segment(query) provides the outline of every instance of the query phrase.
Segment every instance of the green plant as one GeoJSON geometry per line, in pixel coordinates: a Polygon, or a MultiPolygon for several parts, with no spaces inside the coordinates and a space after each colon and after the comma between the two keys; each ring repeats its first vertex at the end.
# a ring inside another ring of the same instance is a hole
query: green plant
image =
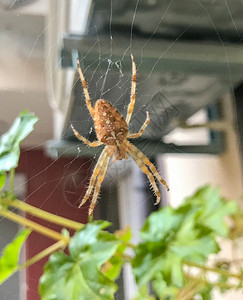
{"type": "Polygon", "coordinates": [[[167,207],[160,209],[149,216],[140,231],[141,242],[135,245],[130,242],[131,236],[131,231],[126,229],[109,234],[105,229],[111,224],[106,221],[91,221],[86,225],[54,215],[20,201],[14,197],[14,171],[17,166],[20,152],[19,146],[21,142],[32,130],[37,118],[31,113],[26,111],[21,113],[7,133],[3,135],[0,141],[0,215],[20,224],[26,228],[19,232],[13,241],[3,249],[0,261],[0,284],[15,272],[32,264],[50,254],[49,260],[44,269],[39,286],[39,290],[42,300],[63,300],[113,299],[117,288],[115,281],[120,275],[121,268],[126,263],[131,264],[138,288],[138,292],[134,299],[174,299],[181,300],[192,299],[196,295],[201,295],[201,299],[211,299],[213,288],[219,288],[223,292],[234,289],[242,289],[243,273],[241,268],[237,273],[232,271],[235,264],[239,265],[239,261],[220,261],[216,259],[209,265],[208,260],[209,256],[220,251],[218,238],[229,239],[233,242],[243,234],[243,214],[235,203],[220,196],[219,190],[206,185],[198,190],[193,196],[188,198],[177,208],[167,207]],[[18,263],[19,252],[29,233],[33,230],[54,239],[56,243],[42,251],[22,265],[18,263]],[[11,206],[65,227],[61,233],[52,230],[25,218],[9,210],[11,206]],[[10,172],[10,190],[4,190],[5,177],[10,172]],[[75,233],[71,238],[66,228],[75,229],[75,233]],[[217,275],[213,281],[208,277],[209,272],[217,275]],[[126,253],[127,249],[133,250],[131,256],[126,253]],[[67,246],[69,255],[63,252],[67,246]],[[233,277],[236,283],[230,282],[233,277]],[[231,222],[226,223],[225,217],[231,222]]]}

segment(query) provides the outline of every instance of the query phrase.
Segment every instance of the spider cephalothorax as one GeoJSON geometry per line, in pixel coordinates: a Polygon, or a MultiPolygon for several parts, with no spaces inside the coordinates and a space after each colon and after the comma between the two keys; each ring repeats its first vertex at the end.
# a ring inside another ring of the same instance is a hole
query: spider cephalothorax
{"type": "Polygon", "coordinates": [[[93,191],[93,195],[89,211],[89,214],[92,214],[98,198],[100,187],[106,173],[110,158],[113,154],[115,160],[127,159],[129,154],[134,160],[140,168],[147,176],[156,195],[157,199],[156,204],[160,203],[160,192],[156,184],[155,179],[156,178],[169,190],[168,186],[155,167],[143,153],[127,140],[140,137],[142,135],[150,120],[148,112],[147,113],[147,118],[138,133],[129,133],[128,128],[135,102],[136,78],[136,68],[133,56],[132,56],[132,69],[133,71],[130,102],[128,107],[126,119],[108,102],[102,99],[97,100],[94,107],[92,107],[86,83],[78,59],[77,60],[78,68],[84,92],[87,107],[94,121],[95,129],[98,141],[91,142],[77,132],[71,124],[71,126],[73,131],[77,138],[86,144],[91,147],[96,147],[104,144],[106,145],[98,160],[91,177],[89,186],[83,199],[79,207],[83,205],[89,198],[93,191]]]}
{"type": "Polygon", "coordinates": [[[98,140],[107,145],[112,147],[109,148],[114,151],[114,159],[119,160],[128,157],[124,149],[123,141],[125,140],[128,134],[128,126],[124,118],[110,103],[103,99],[99,99],[95,104],[94,109],[94,121],[95,129],[98,140]]]}

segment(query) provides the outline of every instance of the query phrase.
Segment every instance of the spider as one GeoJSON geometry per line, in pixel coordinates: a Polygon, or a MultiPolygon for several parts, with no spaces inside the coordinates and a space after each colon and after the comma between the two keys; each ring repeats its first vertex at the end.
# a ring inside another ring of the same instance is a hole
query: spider
{"type": "Polygon", "coordinates": [[[93,192],[93,195],[89,209],[89,215],[91,215],[95,207],[100,190],[101,184],[103,181],[108,167],[109,161],[112,155],[114,156],[114,161],[128,158],[128,154],[130,155],[139,167],[147,176],[149,180],[157,198],[155,205],[159,203],[161,198],[159,189],[156,183],[155,178],[163,184],[169,192],[169,188],[164,179],[160,175],[155,167],[145,155],[126,139],[132,139],[140,137],[142,135],[150,121],[149,113],[147,111],[147,117],[138,133],[130,133],[128,130],[129,123],[133,112],[135,101],[136,79],[136,67],[134,58],[131,54],[132,64],[132,77],[130,103],[129,103],[127,111],[126,119],[118,112],[114,106],[105,100],[101,99],[97,100],[93,108],[84,76],[80,66],[79,60],[77,57],[77,64],[79,73],[88,110],[94,121],[95,129],[98,140],[93,142],[91,142],[84,137],[71,125],[71,127],[76,137],[90,147],[97,147],[104,144],[105,146],[100,156],[92,174],[88,188],[84,197],[79,206],[80,207],[88,200],[93,192]]]}

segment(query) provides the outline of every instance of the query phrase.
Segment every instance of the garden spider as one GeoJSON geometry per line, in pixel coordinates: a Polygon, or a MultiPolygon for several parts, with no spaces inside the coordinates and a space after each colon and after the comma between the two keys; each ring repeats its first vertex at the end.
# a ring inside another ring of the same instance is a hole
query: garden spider
{"type": "Polygon", "coordinates": [[[130,102],[128,106],[126,120],[124,118],[110,103],[102,99],[97,100],[93,108],[92,106],[85,79],[80,66],[79,59],[77,59],[77,64],[80,77],[82,84],[87,107],[94,121],[95,129],[98,140],[93,142],[91,142],[77,132],[77,130],[71,125],[73,131],[77,138],[83,142],[88,146],[93,147],[97,147],[103,144],[106,145],[98,160],[91,177],[89,186],[83,199],[79,206],[80,207],[88,200],[93,192],[93,195],[89,210],[89,215],[92,215],[100,191],[101,183],[103,182],[108,166],[109,161],[112,155],[114,155],[114,160],[128,159],[127,153],[129,154],[140,168],[147,176],[149,180],[157,198],[156,204],[160,203],[160,192],[155,180],[156,177],[167,189],[169,192],[169,188],[154,166],[145,155],[126,139],[131,139],[140,137],[142,135],[150,121],[149,115],[148,111],[146,119],[138,133],[128,133],[128,126],[133,112],[135,101],[136,79],[136,65],[133,57],[131,54],[132,64],[132,72],[131,95],[130,102]]]}

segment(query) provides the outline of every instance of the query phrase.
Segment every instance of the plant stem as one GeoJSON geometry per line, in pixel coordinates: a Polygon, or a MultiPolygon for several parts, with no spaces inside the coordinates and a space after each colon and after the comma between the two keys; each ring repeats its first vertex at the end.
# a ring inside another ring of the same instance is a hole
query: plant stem
{"type": "Polygon", "coordinates": [[[77,221],[70,220],[66,218],[58,216],[35,207],[24,202],[19,200],[15,200],[9,204],[11,205],[11,206],[22,210],[33,215],[42,219],[47,220],[53,223],[58,224],[64,227],[68,227],[75,230],[78,230],[85,226],[84,225],[84,224],[76,222],[77,221]]]}
{"type": "Polygon", "coordinates": [[[93,221],[93,212],[90,216],[89,214],[88,221],[90,223],[94,222],[93,221]]]}
{"type": "Polygon", "coordinates": [[[116,254],[114,256],[120,257],[125,261],[123,262],[130,263],[131,263],[133,259],[133,257],[126,254],[120,254],[122,255],[116,254]]]}
{"type": "Polygon", "coordinates": [[[176,300],[185,300],[192,299],[193,296],[199,291],[202,284],[201,280],[198,278],[191,278],[190,282],[185,285],[179,292],[176,298],[176,300]]]}
{"type": "Polygon", "coordinates": [[[4,216],[13,221],[29,228],[44,235],[54,239],[57,240],[61,240],[67,243],[69,242],[69,238],[68,238],[57,232],[39,224],[27,219],[12,212],[7,210],[2,209],[1,211],[0,209],[0,215],[4,216]]]}
{"type": "Polygon", "coordinates": [[[124,242],[125,245],[130,248],[135,249],[136,247],[136,245],[132,243],[128,242],[124,242]]]}
{"type": "Polygon", "coordinates": [[[18,266],[18,270],[25,268],[26,268],[40,260],[45,257],[49,255],[59,249],[67,245],[67,243],[65,241],[61,240],[40,252],[36,255],[32,257],[32,258],[28,260],[23,264],[18,266]]]}
{"type": "Polygon", "coordinates": [[[183,259],[183,263],[189,266],[196,267],[206,271],[213,272],[223,275],[223,276],[232,277],[242,280],[243,278],[243,274],[236,274],[229,272],[229,271],[218,268],[205,266],[200,264],[196,263],[183,259]]]}
{"type": "Polygon", "coordinates": [[[237,289],[237,285],[227,284],[229,283],[223,282],[214,282],[206,280],[202,278],[194,277],[187,274],[185,274],[185,277],[189,280],[193,280],[197,278],[197,279],[201,281],[202,284],[203,282],[205,286],[211,285],[215,287],[230,289],[237,289]]]}
{"type": "Polygon", "coordinates": [[[11,198],[14,196],[14,184],[15,172],[15,168],[12,168],[10,171],[10,183],[9,194],[11,198]]]}

